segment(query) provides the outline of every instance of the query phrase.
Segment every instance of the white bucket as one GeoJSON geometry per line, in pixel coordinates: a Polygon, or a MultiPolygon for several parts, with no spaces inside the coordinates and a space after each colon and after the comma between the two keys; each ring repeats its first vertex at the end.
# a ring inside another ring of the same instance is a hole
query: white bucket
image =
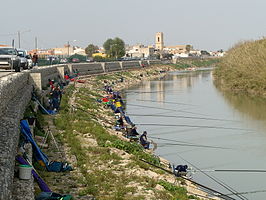
{"type": "Polygon", "coordinates": [[[19,178],[24,180],[28,180],[31,179],[32,166],[30,165],[19,165],[19,178]]]}

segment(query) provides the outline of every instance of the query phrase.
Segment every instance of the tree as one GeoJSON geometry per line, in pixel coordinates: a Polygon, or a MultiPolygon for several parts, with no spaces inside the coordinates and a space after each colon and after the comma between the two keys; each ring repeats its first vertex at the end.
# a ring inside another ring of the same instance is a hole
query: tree
{"type": "Polygon", "coordinates": [[[90,57],[92,57],[92,54],[97,52],[98,48],[99,50],[98,46],[92,45],[94,44],[89,44],[85,49],[85,53],[90,57]]]}
{"type": "Polygon", "coordinates": [[[190,45],[186,45],[186,50],[188,54],[192,48],[192,46],[190,45]]]}
{"type": "Polygon", "coordinates": [[[105,43],[103,45],[104,48],[106,53],[108,56],[109,57],[113,57],[117,58],[115,59],[120,58],[125,55],[125,44],[123,40],[117,37],[113,39],[110,39],[112,38],[107,39],[105,43]]]}

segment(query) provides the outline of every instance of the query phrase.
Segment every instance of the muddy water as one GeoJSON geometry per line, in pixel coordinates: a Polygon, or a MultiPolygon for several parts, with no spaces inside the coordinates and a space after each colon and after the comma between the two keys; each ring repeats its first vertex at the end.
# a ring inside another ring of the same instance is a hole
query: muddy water
{"type": "MultiPolygon", "coordinates": [[[[266,169],[266,101],[260,99],[234,95],[221,92],[214,86],[212,71],[206,70],[207,71],[187,72],[174,72],[159,80],[150,81],[146,81],[137,86],[126,91],[126,110],[132,121],[136,124],[140,133],[146,129],[150,138],[159,145],[155,153],[165,158],[175,165],[180,164],[186,164],[193,167],[194,170],[206,170],[205,174],[197,171],[193,175],[193,179],[203,184],[227,194],[232,193],[220,185],[207,176],[208,175],[226,184],[238,192],[252,192],[243,195],[248,199],[256,200],[266,199],[266,173],[242,172],[219,172],[215,170],[266,169]]],[[[236,195],[232,198],[239,199],[236,195]]]]}

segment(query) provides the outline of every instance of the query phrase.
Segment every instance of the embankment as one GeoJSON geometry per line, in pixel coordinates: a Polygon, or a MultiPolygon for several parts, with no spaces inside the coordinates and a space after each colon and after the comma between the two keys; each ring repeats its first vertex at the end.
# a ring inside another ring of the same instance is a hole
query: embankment
{"type": "MultiPolygon", "coordinates": [[[[179,199],[185,200],[195,199],[198,194],[204,199],[209,199],[206,194],[192,184],[188,186],[188,182],[184,181],[166,173],[164,171],[147,164],[141,160],[157,165],[161,166],[168,170],[169,162],[152,154],[151,152],[145,150],[138,144],[130,141],[122,135],[122,132],[113,130],[115,123],[115,117],[111,109],[104,108],[104,105],[96,101],[107,94],[103,91],[104,82],[108,82],[112,86],[115,91],[120,90],[138,83],[142,81],[164,76],[166,70],[174,70],[177,68],[159,65],[146,69],[142,69],[123,72],[119,72],[102,75],[81,77],[85,82],[72,85],[67,89],[63,99],[60,112],[55,119],[55,127],[53,131],[57,139],[61,141],[61,145],[60,149],[65,149],[66,159],[74,165],[75,170],[68,175],[56,175],[49,173],[43,174],[47,183],[52,187],[54,191],[68,191],[77,199],[87,200],[93,197],[97,199],[179,199]],[[55,177],[60,182],[67,183],[63,185],[54,184],[55,177]]],[[[49,149],[50,155],[48,156],[53,157],[49,149]]]]}
{"type": "MultiPolygon", "coordinates": [[[[72,71],[78,69],[81,74],[93,74],[106,73],[109,71],[121,71],[141,68],[143,62],[119,62],[113,64],[116,68],[112,70],[112,64],[100,63],[86,63],[74,65],[56,65],[44,67],[37,67],[31,70],[27,70],[20,73],[14,73],[1,78],[0,79],[0,137],[0,153],[1,151],[0,160],[0,200],[21,199],[25,200],[27,199],[31,199],[33,193],[26,189],[25,189],[24,193],[22,188],[31,188],[33,184],[33,180],[26,182],[20,181],[14,176],[15,162],[15,155],[17,154],[20,132],[19,122],[23,118],[24,112],[31,98],[31,92],[33,91],[33,87],[38,90],[39,90],[40,94],[47,94],[43,92],[47,87],[48,79],[56,79],[54,80],[62,79],[66,70],[72,75],[72,71]]],[[[146,61],[148,66],[153,64],[160,63],[160,61],[146,61]]]]}
{"type": "Polygon", "coordinates": [[[263,39],[255,41],[247,41],[236,45],[228,51],[227,55],[222,59],[215,71],[216,85],[224,90],[229,90],[233,92],[240,93],[246,93],[252,95],[266,97],[266,39],[263,39]]]}

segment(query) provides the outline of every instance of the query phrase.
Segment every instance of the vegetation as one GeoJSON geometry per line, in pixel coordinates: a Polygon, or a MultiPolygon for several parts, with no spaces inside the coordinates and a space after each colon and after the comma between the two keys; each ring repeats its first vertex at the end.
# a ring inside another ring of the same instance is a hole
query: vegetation
{"type": "Polygon", "coordinates": [[[85,49],[85,53],[90,57],[92,57],[92,54],[98,52],[96,51],[100,48],[98,46],[91,44],[89,44],[85,49]]]}
{"type": "Polygon", "coordinates": [[[248,41],[240,43],[228,51],[227,55],[223,58],[221,62],[215,72],[216,83],[224,89],[229,90],[236,92],[247,93],[254,95],[266,96],[266,39],[263,39],[255,41],[248,41]]]}
{"type": "Polygon", "coordinates": [[[73,58],[77,58],[80,62],[85,62],[86,60],[86,56],[85,56],[78,54],[73,54],[75,55],[71,55],[68,59],[69,62],[71,62],[73,58]]]}
{"type": "Polygon", "coordinates": [[[117,37],[113,39],[110,39],[110,38],[106,40],[107,41],[103,44],[104,50],[105,48],[106,53],[109,57],[120,58],[124,56],[125,54],[125,44],[123,40],[117,37]]]}
{"type": "Polygon", "coordinates": [[[212,58],[207,59],[195,58],[186,58],[184,59],[178,59],[176,63],[177,64],[172,64],[178,69],[184,69],[192,67],[207,67],[216,66],[220,61],[220,59],[212,58]]]}
{"type": "MultiPolygon", "coordinates": [[[[160,165],[159,158],[145,151],[139,144],[129,142],[109,133],[108,130],[112,125],[113,114],[107,113],[106,109],[103,109],[103,105],[95,101],[101,97],[99,90],[104,80],[111,82],[117,82],[122,76],[130,78],[134,77],[134,72],[117,72],[106,75],[100,75],[94,78],[91,84],[98,86],[91,89],[84,87],[76,87],[72,84],[65,89],[63,97],[61,101],[60,113],[53,118],[57,131],[53,133],[63,147],[68,149],[68,155],[75,158],[75,163],[72,163],[76,169],[71,174],[66,173],[63,174],[40,171],[41,175],[48,184],[53,185],[51,189],[56,192],[73,194],[78,199],[88,199],[92,194],[96,199],[111,200],[127,199],[131,200],[152,199],[177,199],[184,200],[196,198],[192,196],[187,196],[187,191],[183,188],[169,182],[149,177],[147,172],[151,171],[155,172],[159,175],[165,175],[165,172],[141,161],[141,159],[156,165],[160,165]],[[152,198],[147,197],[150,193],[152,198]]],[[[46,153],[51,158],[53,150],[49,149],[46,153]]],[[[46,118],[39,118],[44,121],[51,116],[46,116],[46,118]]],[[[155,71],[150,72],[155,74],[155,71]]]]}

